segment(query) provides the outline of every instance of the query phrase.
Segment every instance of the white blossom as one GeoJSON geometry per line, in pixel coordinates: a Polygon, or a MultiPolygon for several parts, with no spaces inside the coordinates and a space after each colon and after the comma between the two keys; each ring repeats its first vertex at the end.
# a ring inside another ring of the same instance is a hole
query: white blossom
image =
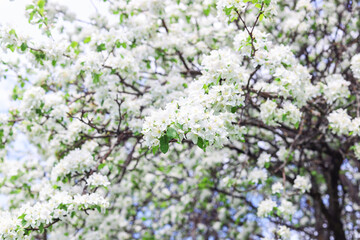
{"type": "Polygon", "coordinates": [[[306,177],[298,175],[295,180],[294,183],[294,188],[298,189],[303,193],[307,191],[310,191],[311,185],[310,180],[306,177]]]}
{"type": "Polygon", "coordinates": [[[277,233],[281,236],[281,239],[290,239],[291,235],[290,229],[288,227],[284,226],[280,226],[278,230],[277,229],[277,233]]]}
{"type": "Polygon", "coordinates": [[[276,183],[272,185],[272,192],[273,194],[280,193],[281,193],[282,190],[284,190],[283,184],[279,182],[276,182],[276,183]]]}
{"type": "Polygon", "coordinates": [[[357,54],[353,56],[351,60],[351,69],[353,73],[355,78],[360,79],[360,54],[357,54]]]}
{"type": "Polygon", "coordinates": [[[264,200],[260,203],[257,211],[257,215],[260,217],[266,216],[266,215],[270,214],[277,205],[274,201],[270,199],[265,199],[267,200],[264,200]]]}
{"type": "Polygon", "coordinates": [[[98,173],[95,173],[91,175],[87,180],[88,185],[97,187],[98,186],[106,186],[110,185],[110,182],[109,182],[107,177],[103,175],[98,173]]]}
{"type": "Polygon", "coordinates": [[[348,133],[350,129],[349,128],[351,125],[351,119],[349,115],[347,114],[346,110],[342,109],[339,109],[329,114],[328,118],[329,122],[329,126],[331,127],[332,131],[332,132],[336,133],[340,135],[344,134],[348,134],[348,133]]]}

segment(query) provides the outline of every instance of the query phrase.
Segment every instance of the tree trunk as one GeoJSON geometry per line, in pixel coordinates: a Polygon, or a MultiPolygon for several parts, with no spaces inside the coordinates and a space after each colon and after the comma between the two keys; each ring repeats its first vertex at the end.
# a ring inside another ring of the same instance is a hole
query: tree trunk
{"type": "Polygon", "coordinates": [[[340,206],[339,200],[339,196],[338,187],[340,182],[339,173],[343,160],[341,154],[337,154],[329,159],[329,167],[326,172],[327,174],[326,180],[327,182],[327,190],[329,197],[329,205],[328,214],[325,215],[327,218],[329,230],[333,233],[334,238],[337,240],[344,240],[346,239],[342,221],[341,222],[342,213],[341,215],[342,210],[340,206]]]}

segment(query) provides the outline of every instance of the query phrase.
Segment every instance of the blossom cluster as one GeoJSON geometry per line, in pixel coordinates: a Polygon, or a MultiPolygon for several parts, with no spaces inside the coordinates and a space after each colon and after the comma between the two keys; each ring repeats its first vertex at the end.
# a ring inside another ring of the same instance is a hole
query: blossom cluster
{"type": "Polygon", "coordinates": [[[333,132],[339,135],[344,135],[353,134],[358,135],[360,132],[360,118],[358,117],[352,119],[347,113],[345,109],[337,109],[329,114],[328,118],[329,124],[329,126],[333,132]]]}
{"type": "Polygon", "coordinates": [[[57,192],[52,198],[45,202],[38,202],[34,205],[25,205],[15,213],[11,214],[5,214],[1,216],[1,222],[3,223],[0,227],[0,235],[2,239],[31,239],[27,232],[32,229],[43,229],[47,226],[51,225],[60,219],[73,216],[80,210],[93,209],[99,208],[98,209],[106,208],[110,205],[102,196],[96,193],[85,195],[78,195],[72,196],[64,192],[57,192]]]}
{"type": "Polygon", "coordinates": [[[88,171],[97,164],[95,162],[91,153],[86,150],[82,150],[78,149],[72,151],[53,168],[51,173],[51,177],[52,181],[57,181],[61,180],[66,177],[66,175],[75,173],[76,172],[81,173],[85,171],[88,171]]]}

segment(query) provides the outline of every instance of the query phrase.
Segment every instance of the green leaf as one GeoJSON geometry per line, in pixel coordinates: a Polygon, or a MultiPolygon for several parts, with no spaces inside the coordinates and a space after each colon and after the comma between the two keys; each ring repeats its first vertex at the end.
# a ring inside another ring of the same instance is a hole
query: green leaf
{"type": "Polygon", "coordinates": [[[291,66],[291,65],[283,62],[281,62],[282,65],[286,68],[292,67],[291,66]]]}
{"type": "Polygon", "coordinates": [[[106,166],[106,164],[105,163],[101,163],[98,167],[98,170],[100,170],[106,166]]]}
{"type": "Polygon", "coordinates": [[[264,166],[266,169],[269,168],[271,163],[270,162],[266,162],[264,165],[264,166]]]}
{"type": "Polygon", "coordinates": [[[209,16],[211,10],[211,6],[209,4],[208,8],[204,9],[203,8],[203,12],[205,16],[209,16]]]}
{"type": "Polygon", "coordinates": [[[219,84],[221,79],[221,75],[219,75],[216,81],[217,86],[219,84]]]}
{"type": "Polygon", "coordinates": [[[166,135],[165,135],[161,137],[160,140],[160,149],[162,153],[166,153],[168,151],[169,147],[169,141],[166,135]]]}
{"type": "Polygon", "coordinates": [[[124,13],[121,13],[120,16],[120,24],[123,23],[124,19],[127,19],[128,18],[128,14],[124,13]]]}
{"type": "Polygon", "coordinates": [[[106,50],[106,47],[104,43],[99,44],[101,45],[97,45],[97,52],[100,52],[106,50]]]}
{"type": "Polygon", "coordinates": [[[9,35],[15,35],[13,36],[17,37],[17,35],[14,29],[12,29],[9,31],[9,35]]]}
{"type": "Polygon", "coordinates": [[[43,233],[44,231],[44,226],[42,222],[39,227],[40,233],[43,233]]]}
{"type": "Polygon", "coordinates": [[[123,47],[124,48],[128,47],[126,46],[128,45],[124,42],[115,41],[117,42],[115,43],[117,48],[123,47]]]}
{"type": "Polygon", "coordinates": [[[170,141],[172,139],[176,139],[178,138],[178,134],[176,130],[173,128],[169,127],[167,130],[166,134],[170,141]]]}
{"type": "Polygon", "coordinates": [[[200,137],[198,137],[198,139],[197,143],[198,147],[199,147],[205,151],[206,147],[205,141],[200,137]]]}
{"type": "Polygon", "coordinates": [[[95,206],[95,208],[99,211],[97,212],[101,213],[101,207],[99,206],[95,206]]]}
{"type": "Polygon", "coordinates": [[[159,148],[159,145],[155,146],[152,148],[153,155],[154,154],[155,156],[159,148]]]}
{"type": "Polygon", "coordinates": [[[4,135],[4,130],[2,129],[0,129],[0,139],[2,143],[2,139],[4,135]]]}
{"type": "Polygon", "coordinates": [[[234,7],[228,7],[230,8],[226,7],[225,6],[224,11],[227,16],[230,16],[231,12],[232,11],[234,7]]]}
{"type": "Polygon", "coordinates": [[[13,175],[15,176],[11,176],[9,180],[12,184],[15,184],[16,180],[19,179],[20,176],[18,175],[13,175]]]}
{"type": "Polygon", "coordinates": [[[90,37],[86,37],[83,41],[85,44],[89,43],[91,41],[91,37],[89,36],[90,37]]]}
{"type": "Polygon", "coordinates": [[[21,222],[22,226],[25,226],[27,223],[28,222],[24,219],[23,218],[21,222]]]}
{"type": "Polygon", "coordinates": [[[27,5],[26,8],[26,10],[33,9],[34,7],[34,5],[27,5]]]}
{"type": "Polygon", "coordinates": [[[286,113],[282,115],[282,121],[286,121],[287,117],[291,114],[288,112],[286,112],[286,113]]]}
{"type": "Polygon", "coordinates": [[[29,24],[31,22],[33,18],[35,13],[36,13],[36,11],[32,11],[31,13],[30,11],[29,18],[29,24]]]}
{"type": "Polygon", "coordinates": [[[264,17],[264,14],[262,12],[259,16],[259,21],[262,21],[264,17]]]}
{"type": "Polygon", "coordinates": [[[21,189],[15,189],[11,191],[10,194],[17,194],[21,192],[21,189]]]}
{"type": "Polygon", "coordinates": [[[45,4],[45,0],[39,0],[37,3],[37,4],[40,9],[44,8],[45,4]]]}
{"type": "Polygon", "coordinates": [[[76,48],[78,46],[78,42],[74,41],[71,42],[71,47],[74,48],[76,48]]]}
{"type": "Polygon", "coordinates": [[[207,84],[205,84],[203,85],[203,89],[204,89],[206,94],[208,94],[209,90],[209,88],[207,84]]]}
{"type": "Polygon", "coordinates": [[[102,73],[92,73],[93,82],[94,84],[98,84],[100,81],[100,75],[101,77],[102,73]]]}
{"type": "Polygon", "coordinates": [[[12,44],[8,44],[7,47],[9,49],[13,52],[15,51],[15,46],[12,44]]]}
{"type": "Polygon", "coordinates": [[[231,108],[231,113],[235,113],[237,111],[238,107],[236,106],[235,106],[231,108]]]}

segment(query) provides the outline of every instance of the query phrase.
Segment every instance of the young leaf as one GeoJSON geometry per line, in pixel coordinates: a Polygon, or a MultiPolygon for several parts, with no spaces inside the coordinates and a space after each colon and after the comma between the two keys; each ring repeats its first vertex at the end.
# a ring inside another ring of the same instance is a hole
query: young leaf
{"type": "Polygon", "coordinates": [[[177,139],[178,137],[177,131],[173,128],[169,127],[167,130],[166,134],[170,141],[172,139],[177,139]]]}
{"type": "Polygon", "coordinates": [[[160,149],[162,153],[166,153],[168,151],[169,147],[169,141],[167,136],[165,135],[161,137],[160,140],[160,149]]]}

